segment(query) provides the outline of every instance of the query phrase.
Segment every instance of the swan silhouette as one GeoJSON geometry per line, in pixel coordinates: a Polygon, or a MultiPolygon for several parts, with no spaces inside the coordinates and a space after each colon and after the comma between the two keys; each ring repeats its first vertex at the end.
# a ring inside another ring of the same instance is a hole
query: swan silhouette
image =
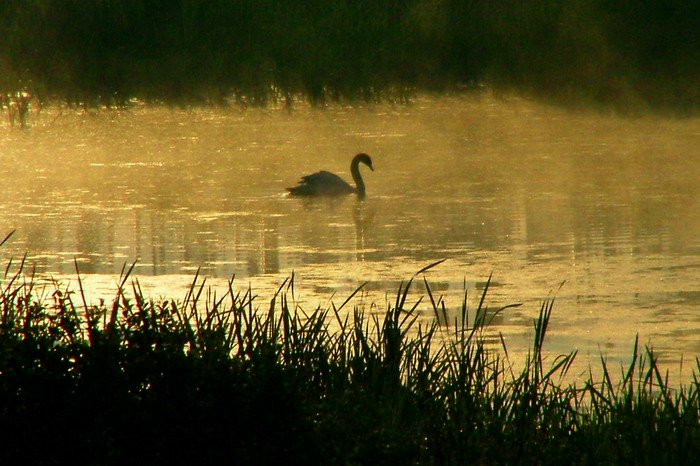
{"type": "Polygon", "coordinates": [[[298,186],[286,188],[292,196],[334,196],[345,195],[355,193],[362,199],[365,195],[365,185],[359,170],[359,164],[362,163],[366,165],[373,171],[372,162],[370,156],[364,153],[359,153],[352,159],[350,172],[357,187],[353,187],[336,174],[326,171],[322,171],[309,175],[303,176],[298,186]]]}

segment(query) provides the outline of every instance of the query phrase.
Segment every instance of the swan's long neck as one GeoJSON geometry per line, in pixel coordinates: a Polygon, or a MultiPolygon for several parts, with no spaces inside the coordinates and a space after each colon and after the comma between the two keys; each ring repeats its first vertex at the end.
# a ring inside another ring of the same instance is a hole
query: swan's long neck
{"type": "Polygon", "coordinates": [[[356,186],[355,190],[359,196],[365,196],[365,185],[362,177],[360,173],[359,167],[360,159],[354,159],[351,164],[351,174],[356,186]]]}

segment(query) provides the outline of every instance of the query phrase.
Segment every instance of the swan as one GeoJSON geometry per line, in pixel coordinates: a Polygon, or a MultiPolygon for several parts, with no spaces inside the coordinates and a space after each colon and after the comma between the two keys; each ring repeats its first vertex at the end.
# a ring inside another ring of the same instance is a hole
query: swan
{"type": "Polygon", "coordinates": [[[355,193],[362,199],[365,195],[365,185],[359,170],[359,164],[362,163],[366,165],[373,171],[372,162],[370,156],[364,153],[359,153],[352,159],[350,171],[357,187],[353,187],[336,174],[326,171],[322,171],[309,175],[303,176],[298,186],[286,188],[292,196],[334,196],[355,193]]]}

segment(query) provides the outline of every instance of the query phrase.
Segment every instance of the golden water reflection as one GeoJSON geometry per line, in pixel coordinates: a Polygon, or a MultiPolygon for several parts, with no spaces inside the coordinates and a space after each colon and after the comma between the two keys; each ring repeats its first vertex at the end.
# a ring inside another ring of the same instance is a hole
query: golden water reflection
{"type": "MultiPolygon", "coordinates": [[[[448,260],[427,274],[431,284],[457,310],[466,285],[473,303],[489,273],[495,278],[488,298],[493,307],[522,301],[525,305],[504,312],[494,326],[514,349],[525,350],[531,338],[531,322],[543,299],[557,295],[548,348],[555,354],[577,349],[595,359],[601,351],[613,362],[627,361],[637,332],[642,343],[651,342],[674,372],[683,353],[686,362],[700,355],[700,158],[700,120],[671,120],[650,116],[631,119],[553,108],[516,98],[481,97],[420,99],[408,106],[280,110],[174,109],[147,107],[85,115],[50,109],[43,112],[26,132],[0,128],[1,161],[7,175],[0,196],[0,234],[17,231],[0,252],[4,260],[26,254],[40,276],[74,283],[76,261],[90,296],[112,297],[122,266],[137,261],[135,273],[144,289],[156,296],[181,297],[198,269],[211,285],[225,290],[229,278],[266,296],[294,271],[300,293],[300,305],[311,307],[344,300],[360,283],[369,282],[355,303],[383,312],[401,282],[426,265],[443,258],[448,260]],[[365,174],[367,199],[292,199],[283,192],[303,174],[325,168],[349,179],[349,161],[356,152],[371,153],[376,170],[365,174]]],[[[428,308],[420,305],[426,323],[433,318],[428,308]]]]}

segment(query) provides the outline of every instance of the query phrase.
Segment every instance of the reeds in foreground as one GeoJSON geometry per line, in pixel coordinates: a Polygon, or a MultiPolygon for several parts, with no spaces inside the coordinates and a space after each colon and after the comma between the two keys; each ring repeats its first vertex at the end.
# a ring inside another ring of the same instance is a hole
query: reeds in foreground
{"type": "MultiPolygon", "coordinates": [[[[305,313],[290,301],[295,277],[286,280],[264,306],[250,289],[236,290],[232,281],[225,296],[215,296],[197,276],[184,300],[155,302],[146,298],[135,279],[127,291],[130,270],[126,270],[112,303],[88,304],[80,295],[58,287],[49,295],[38,290],[32,277],[23,275],[21,263],[17,273],[6,272],[0,284],[0,460],[1,464],[71,462],[81,464],[166,463],[171,461],[322,464],[619,463],[692,464],[700,460],[700,386],[697,375],[689,386],[673,389],[660,372],[652,350],[640,351],[635,342],[633,363],[617,384],[603,362],[603,381],[595,382],[592,375],[580,386],[558,384],[577,354],[570,353],[547,365],[541,355],[553,302],[543,303],[536,323],[532,349],[521,372],[514,372],[508,359],[488,351],[482,338],[487,319],[478,317],[474,326],[458,325],[446,340],[437,324],[420,325],[406,299],[413,280],[400,286],[395,301],[380,318],[349,307],[350,297],[342,306],[305,313]]],[[[486,317],[486,286],[477,309],[463,311],[486,317]]],[[[425,287],[436,314],[444,311],[444,304],[425,287]]]]}

